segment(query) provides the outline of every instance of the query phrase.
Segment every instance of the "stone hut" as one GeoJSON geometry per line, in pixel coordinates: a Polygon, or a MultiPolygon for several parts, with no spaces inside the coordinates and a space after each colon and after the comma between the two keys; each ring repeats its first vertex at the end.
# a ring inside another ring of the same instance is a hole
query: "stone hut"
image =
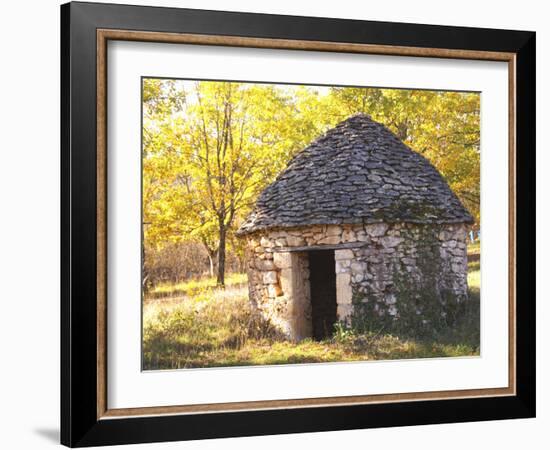
{"type": "Polygon", "coordinates": [[[364,114],[349,117],[297,154],[275,181],[262,192],[253,211],[237,231],[247,242],[249,296],[255,310],[269,320],[292,340],[307,338],[323,339],[331,335],[336,321],[350,325],[355,318],[384,320],[393,323],[419,323],[429,326],[446,319],[450,312],[467,299],[467,230],[472,218],[437,170],[422,156],[412,150],[388,129],[364,114]]]}

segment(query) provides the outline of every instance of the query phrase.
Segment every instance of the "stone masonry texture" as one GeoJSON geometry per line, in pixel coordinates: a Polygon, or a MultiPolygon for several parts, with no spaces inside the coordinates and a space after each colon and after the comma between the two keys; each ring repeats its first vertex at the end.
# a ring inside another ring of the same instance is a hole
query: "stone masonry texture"
{"type": "Polygon", "coordinates": [[[296,155],[277,179],[262,192],[253,211],[238,230],[238,235],[246,239],[250,300],[255,310],[273,323],[291,339],[298,340],[311,336],[311,305],[309,279],[308,249],[330,248],[335,250],[337,319],[347,323],[360,305],[368,305],[369,313],[400,320],[404,314],[424,314],[423,296],[428,295],[440,302],[462,303],[467,297],[467,231],[472,218],[435,168],[423,157],[409,148],[384,126],[361,114],[350,118],[336,126],[296,155]]]}

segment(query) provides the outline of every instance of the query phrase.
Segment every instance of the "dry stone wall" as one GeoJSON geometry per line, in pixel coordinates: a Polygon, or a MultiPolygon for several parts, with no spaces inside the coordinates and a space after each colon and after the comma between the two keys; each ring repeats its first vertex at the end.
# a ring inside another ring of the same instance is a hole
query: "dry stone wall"
{"type": "Polygon", "coordinates": [[[322,225],[285,229],[275,229],[247,235],[249,294],[254,307],[293,340],[298,340],[311,336],[311,307],[307,248],[329,247],[335,249],[336,290],[338,319],[349,324],[354,316],[361,314],[395,320],[404,319],[405,314],[412,314],[425,322],[433,321],[432,317],[428,318],[427,299],[443,306],[436,313],[446,315],[445,304],[459,304],[467,298],[467,261],[466,244],[467,230],[465,224],[445,224],[376,223],[351,225],[322,225]]]}

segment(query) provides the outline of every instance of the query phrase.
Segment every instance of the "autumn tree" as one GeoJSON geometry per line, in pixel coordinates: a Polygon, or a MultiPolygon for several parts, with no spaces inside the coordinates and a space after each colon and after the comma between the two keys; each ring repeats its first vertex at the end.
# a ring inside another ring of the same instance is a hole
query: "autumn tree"
{"type": "Polygon", "coordinates": [[[156,107],[149,110],[151,114],[144,124],[144,135],[149,135],[144,142],[145,153],[144,172],[152,172],[144,177],[144,218],[151,226],[147,234],[149,241],[190,238],[201,241],[209,256],[211,271],[216,267],[218,284],[224,285],[225,262],[228,239],[237,216],[244,210],[249,209],[261,189],[278,174],[301,140],[291,135],[301,133],[293,125],[296,119],[291,97],[284,91],[273,86],[236,83],[215,83],[201,82],[179,87],[179,101],[166,106],[163,101],[173,86],[169,84],[156,89],[159,80],[151,80],[152,86],[147,86],[156,107]],[[169,114],[154,115],[160,108],[171,108],[169,114]]]}
{"type": "Polygon", "coordinates": [[[252,207],[258,195],[280,172],[292,156],[325,131],[355,113],[364,112],[387,126],[412,148],[427,157],[442,174],[455,192],[479,221],[479,94],[470,93],[367,88],[297,86],[242,83],[145,79],[143,83],[143,211],[144,249],[158,250],[168,243],[181,242],[200,242],[208,255],[211,275],[215,272],[220,285],[224,284],[226,254],[230,245],[235,250],[234,230],[252,207]]]}

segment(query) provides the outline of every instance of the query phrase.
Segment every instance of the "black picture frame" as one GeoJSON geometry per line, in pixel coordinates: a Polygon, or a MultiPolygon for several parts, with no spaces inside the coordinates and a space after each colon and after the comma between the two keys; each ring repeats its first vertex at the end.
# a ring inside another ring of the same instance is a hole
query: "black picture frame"
{"type": "Polygon", "coordinates": [[[535,36],[532,32],[288,16],[75,2],[61,6],[61,444],[73,447],[321,431],[535,417],[535,36]],[[515,130],[516,166],[516,340],[516,395],[510,396],[363,404],[198,414],[144,416],[110,419],[98,418],[97,363],[98,359],[97,306],[97,168],[96,107],[97,95],[96,62],[98,29],[128,30],[332,42],[515,53],[516,57],[516,126],[515,130]]]}

